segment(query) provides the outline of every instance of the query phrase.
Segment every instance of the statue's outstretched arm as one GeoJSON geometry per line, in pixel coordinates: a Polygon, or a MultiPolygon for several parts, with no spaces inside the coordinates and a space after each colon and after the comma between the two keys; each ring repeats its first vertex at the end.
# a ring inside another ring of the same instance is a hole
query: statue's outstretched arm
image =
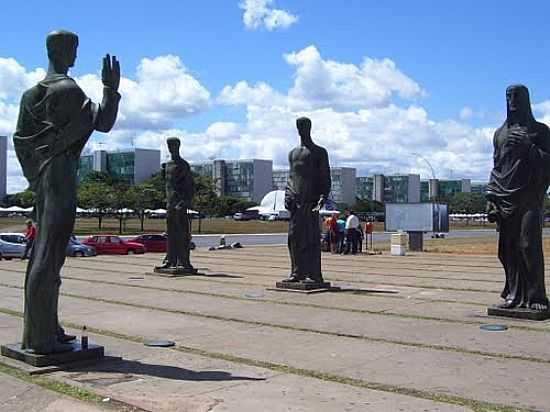
{"type": "Polygon", "coordinates": [[[118,111],[119,103],[121,97],[118,92],[118,88],[120,83],[120,65],[115,55],[111,58],[108,53],[103,60],[102,77],[102,81],[104,85],[103,92],[103,99],[97,110],[95,122],[95,129],[102,132],[109,132],[115,123],[118,111]]]}

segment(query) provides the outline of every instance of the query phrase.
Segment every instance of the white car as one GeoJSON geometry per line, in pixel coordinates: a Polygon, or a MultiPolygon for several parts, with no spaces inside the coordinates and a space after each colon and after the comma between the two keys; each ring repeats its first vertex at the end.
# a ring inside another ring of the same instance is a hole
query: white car
{"type": "Polygon", "coordinates": [[[13,258],[19,258],[23,256],[25,250],[26,244],[26,240],[24,235],[20,233],[0,233],[0,260],[3,259],[9,260],[13,258]]]}

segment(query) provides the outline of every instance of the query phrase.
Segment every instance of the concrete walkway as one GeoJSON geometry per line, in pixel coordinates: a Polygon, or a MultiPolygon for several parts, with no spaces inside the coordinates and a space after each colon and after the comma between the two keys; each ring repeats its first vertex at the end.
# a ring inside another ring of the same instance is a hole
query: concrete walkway
{"type": "MultiPolygon", "coordinates": [[[[323,256],[325,278],[356,291],[308,295],[270,291],[276,281],[289,273],[286,249],[261,247],[218,252],[194,251],[193,261],[207,275],[173,279],[147,275],[162,256],[155,254],[136,256],[103,256],[85,259],[69,259],[64,269],[60,317],[72,327],[87,325],[93,340],[104,344],[110,353],[124,357],[122,362],[106,362],[76,371],[57,372],[51,376],[149,411],[459,411],[503,411],[526,410],[549,411],[548,383],[550,379],[550,322],[535,322],[487,318],[485,306],[497,302],[503,276],[496,257],[420,254],[403,257],[379,256],[323,256]],[[142,345],[143,339],[174,339],[177,347],[170,349],[151,349],[142,345]],[[506,332],[484,332],[479,326],[489,323],[503,323],[509,327],[506,332]]],[[[16,342],[21,332],[22,291],[25,264],[14,260],[0,265],[0,343],[16,342]]]]}

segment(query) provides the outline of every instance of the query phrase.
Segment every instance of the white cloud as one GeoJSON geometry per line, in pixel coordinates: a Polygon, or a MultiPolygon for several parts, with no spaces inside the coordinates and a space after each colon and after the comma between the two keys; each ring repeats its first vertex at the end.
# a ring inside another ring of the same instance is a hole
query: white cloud
{"type": "Polygon", "coordinates": [[[272,31],[279,28],[287,28],[298,21],[298,16],[295,15],[285,10],[274,8],[274,0],[243,0],[239,5],[240,8],[244,10],[243,17],[243,23],[247,29],[256,30],[260,28],[264,28],[269,31],[272,31]]]}
{"type": "Polygon", "coordinates": [[[474,128],[462,121],[437,122],[430,119],[429,114],[416,100],[428,95],[418,83],[399,70],[394,62],[388,59],[379,60],[365,57],[360,65],[324,59],[314,45],[285,56],[287,63],[295,67],[294,82],[287,92],[277,91],[264,81],[251,86],[246,80],[224,88],[217,99],[221,104],[246,105],[247,119],[241,128],[240,137],[232,142],[239,148],[242,157],[255,157],[272,158],[276,166],[285,166],[288,152],[298,141],[294,120],[304,114],[312,119],[314,141],[327,148],[333,165],[357,167],[361,175],[375,173],[420,173],[425,177],[431,176],[431,170],[412,153],[417,152],[429,159],[439,177],[458,176],[486,180],[491,166],[492,128],[474,128]],[[402,101],[411,102],[403,106],[402,101]]]}
{"type": "MultiPolygon", "coordinates": [[[[106,149],[127,147],[133,142],[137,145],[136,136],[144,136],[146,131],[167,130],[177,121],[203,111],[211,106],[210,92],[190,73],[177,56],[166,55],[150,59],[146,58],[142,59],[136,70],[135,78],[122,77],[120,87],[122,98],[117,122],[113,130],[104,141],[105,145],[101,146],[99,141],[92,139],[87,146],[87,150],[102,148],[106,149]]],[[[15,130],[21,93],[33,86],[45,76],[45,69],[39,68],[29,71],[12,58],[0,58],[0,135],[9,135],[11,144],[11,136],[15,130]]],[[[8,157],[8,192],[20,191],[26,187],[26,182],[22,176],[19,164],[12,149],[8,157]]],[[[100,103],[102,96],[102,84],[98,74],[85,74],[75,79],[92,100],[100,103]]]]}
{"type": "MultiPolygon", "coordinates": [[[[137,68],[135,81],[125,77],[121,78],[120,92],[123,97],[121,101],[119,116],[117,121],[116,128],[125,129],[164,128],[171,125],[173,121],[181,119],[206,110],[210,104],[210,93],[203,85],[188,72],[178,56],[166,55],[151,59],[143,58],[137,68]]],[[[89,74],[76,79],[79,84],[93,100],[100,101],[101,97],[102,86],[100,78],[94,74],[89,74]]]]}
{"type": "Polygon", "coordinates": [[[284,105],[297,110],[312,110],[330,107],[339,110],[346,110],[371,107],[385,107],[391,102],[394,95],[410,100],[422,97],[426,94],[417,83],[399,70],[393,61],[386,59],[380,60],[365,58],[360,66],[323,59],[315,46],[309,46],[300,51],[284,55],[285,61],[296,69],[293,87],[285,94],[280,93],[263,81],[251,86],[244,80],[232,86],[225,86],[217,100],[223,104],[236,104],[270,106],[284,105]]]}
{"type": "Polygon", "coordinates": [[[550,126],[550,100],[546,100],[540,103],[532,105],[534,112],[542,117],[538,118],[537,119],[537,120],[546,124],[550,126]]]}
{"type": "Polygon", "coordinates": [[[459,115],[460,119],[464,120],[468,120],[469,119],[473,116],[474,112],[472,108],[468,106],[464,106],[460,111],[459,115]]]}

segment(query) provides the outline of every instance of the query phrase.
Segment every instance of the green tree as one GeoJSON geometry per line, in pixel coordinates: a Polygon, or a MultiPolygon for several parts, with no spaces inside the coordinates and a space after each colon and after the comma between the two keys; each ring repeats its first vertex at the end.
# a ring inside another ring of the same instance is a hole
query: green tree
{"type": "Polygon", "coordinates": [[[353,210],[360,213],[379,212],[384,212],[384,204],[380,202],[373,200],[365,199],[361,199],[357,198],[353,210]]]}
{"type": "Polygon", "coordinates": [[[459,192],[451,196],[448,202],[449,206],[449,213],[464,213],[469,214],[480,213],[484,213],[486,209],[486,200],[483,194],[479,193],[465,193],[459,192]]]}
{"type": "Polygon", "coordinates": [[[244,211],[250,207],[255,206],[256,203],[244,199],[226,196],[223,196],[216,199],[214,209],[212,214],[216,216],[226,216],[235,214],[235,213],[244,211]]]}
{"type": "Polygon", "coordinates": [[[6,196],[3,202],[6,206],[17,206],[25,208],[33,207],[35,203],[35,194],[28,188],[23,191],[18,193],[12,194],[6,196]]]}
{"type": "Polygon", "coordinates": [[[162,204],[165,195],[164,191],[160,192],[152,183],[143,183],[142,184],[133,186],[128,189],[126,196],[128,207],[133,209],[139,217],[141,226],[141,231],[144,231],[145,210],[159,207],[159,204],[162,204]]]}
{"type": "Polygon", "coordinates": [[[195,193],[193,203],[193,208],[199,211],[200,213],[210,215],[215,215],[218,204],[218,197],[216,194],[214,184],[212,178],[193,173],[193,177],[195,185],[195,193]]]}
{"type": "Polygon", "coordinates": [[[78,187],[78,205],[83,208],[88,209],[94,209],[94,214],[98,219],[98,229],[101,229],[103,217],[104,217],[111,207],[110,196],[110,192],[112,191],[112,187],[104,182],[91,180],[87,180],[78,187]]]}
{"type": "Polygon", "coordinates": [[[129,186],[125,183],[117,183],[111,186],[110,186],[106,196],[108,200],[110,210],[114,210],[119,221],[119,234],[123,234],[123,224],[127,214],[122,211],[122,209],[127,208],[131,202],[129,196],[129,186]]]}

